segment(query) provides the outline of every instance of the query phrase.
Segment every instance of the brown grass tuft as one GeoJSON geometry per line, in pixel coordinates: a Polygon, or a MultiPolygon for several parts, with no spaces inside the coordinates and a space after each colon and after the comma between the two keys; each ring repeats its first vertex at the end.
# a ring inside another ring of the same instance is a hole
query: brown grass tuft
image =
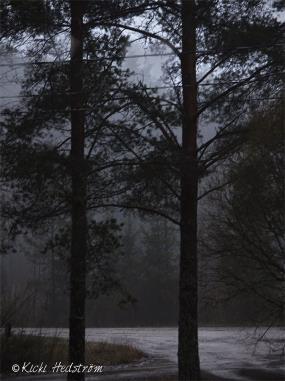
{"type": "MultiPolygon", "coordinates": [[[[40,335],[35,335],[15,334],[8,338],[1,336],[0,349],[1,347],[0,359],[0,369],[1,373],[11,373],[11,368],[13,364],[17,364],[21,365],[25,362],[30,362],[33,364],[38,364],[42,363],[47,364],[47,370],[57,362],[62,362],[62,364],[68,364],[68,340],[60,337],[48,337],[40,335]]],[[[90,364],[95,365],[115,365],[131,363],[145,357],[143,352],[129,345],[113,344],[101,342],[96,343],[92,342],[86,342],[86,365],[90,364]]]]}

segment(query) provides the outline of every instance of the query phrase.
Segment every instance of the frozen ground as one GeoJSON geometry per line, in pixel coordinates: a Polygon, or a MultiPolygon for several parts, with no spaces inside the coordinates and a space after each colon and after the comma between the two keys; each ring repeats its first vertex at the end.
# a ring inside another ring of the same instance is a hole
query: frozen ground
{"type": "MultiPolygon", "coordinates": [[[[199,332],[200,344],[200,354],[201,368],[212,375],[214,379],[223,380],[285,380],[285,370],[284,353],[282,354],[282,346],[284,352],[285,336],[285,328],[273,328],[259,341],[266,328],[257,330],[250,328],[218,328],[200,328],[199,332]]],[[[140,376],[177,373],[177,328],[88,328],[86,334],[88,341],[106,341],[116,343],[126,343],[131,344],[143,350],[150,357],[133,366],[127,366],[105,369],[103,374],[98,375],[96,379],[112,380],[119,379],[136,379],[140,376]]],[[[41,333],[47,335],[58,335],[67,337],[68,329],[55,330],[51,329],[42,329],[41,333]]],[[[34,381],[39,378],[32,377],[34,381]]]]}

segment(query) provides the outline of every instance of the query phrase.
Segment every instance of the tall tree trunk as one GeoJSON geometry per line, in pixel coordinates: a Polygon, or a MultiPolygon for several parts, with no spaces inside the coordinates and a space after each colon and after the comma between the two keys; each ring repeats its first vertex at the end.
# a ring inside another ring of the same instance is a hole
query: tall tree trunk
{"type": "MultiPolygon", "coordinates": [[[[77,0],[70,0],[71,18],[71,52],[70,75],[71,105],[71,160],[72,182],[72,227],[71,250],[70,273],[70,301],[69,342],[69,362],[75,364],[84,364],[85,358],[85,308],[86,286],[86,254],[87,246],[86,242],[87,236],[86,201],[86,175],[84,159],[84,115],[82,97],[83,83],[82,79],[83,57],[83,1],[77,0]]],[[[84,374],[80,373],[68,373],[68,380],[84,380],[84,374]]]]}
{"type": "Polygon", "coordinates": [[[183,92],[182,151],[183,149],[181,168],[181,244],[179,298],[179,343],[178,347],[179,381],[199,380],[200,376],[199,350],[198,347],[198,280],[197,257],[197,203],[198,181],[197,150],[197,92],[196,69],[196,33],[195,0],[184,0],[182,3],[182,54],[181,61],[183,92]]]}

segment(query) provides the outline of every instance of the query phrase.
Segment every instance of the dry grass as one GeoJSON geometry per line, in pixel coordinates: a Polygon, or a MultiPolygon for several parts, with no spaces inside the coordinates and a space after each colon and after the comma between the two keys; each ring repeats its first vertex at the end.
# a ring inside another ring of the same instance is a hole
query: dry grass
{"type": "MultiPolygon", "coordinates": [[[[62,364],[68,364],[68,342],[65,338],[17,334],[7,339],[1,335],[1,351],[0,355],[1,359],[0,366],[1,373],[10,373],[12,364],[22,364],[25,362],[30,362],[33,364],[38,364],[42,363],[47,364],[47,370],[57,362],[62,362],[62,364]]],[[[99,342],[100,343],[86,342],[86,364],[103,365],[114,365],[130,363],[138,360],[144,357],[144,353],[137,349],[129,345],[112,344],[99,342]]]]}
{"type": "Polygon", "coordinates": [[[94,362],[95,359],[97,363],[105,365],[110,365],[125,364],[140,360],[141,358],[145,356],[143,352],[134,347],[130,345],[116,344],[111,344],[102,342],[96,343],[91,342],[87,342],[86,349],[86,361],[90,363],[94,362]]]}

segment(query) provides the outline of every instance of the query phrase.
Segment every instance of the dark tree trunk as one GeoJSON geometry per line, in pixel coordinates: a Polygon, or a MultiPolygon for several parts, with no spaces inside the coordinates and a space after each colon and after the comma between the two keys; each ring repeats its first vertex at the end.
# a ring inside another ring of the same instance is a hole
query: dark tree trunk
{"type": "Polygon", "coordinates": [[[197,152],[197,92],[196,69],[196,42],[195,9],[195,0],[186,0],[182,2],[182,54],[181,59],[183,94],[182,149],[181,178],[181,246],[180,269],[179,300],[179,343],[178,347],[179,381],[188,381],[199,380],[200,376],[200,371],[198,341],[198,308],[197,239],[197,203],[198,181],[197,152]]]}
{"type": "MultiPolygon", "coordinates": [[[[87,230],[86,207],[86,176],[84,158],[84,115],[82,99],[83,81],[82,82],[83,38],[83,1],[70,0],[71,16],[71,62],[70,66],[71,116],[71,160],[72,182],[72,228],[71,249],[70,272],[70,319],[69,326],[70,330],[69,337],[69,362],[75,364],[84,364],[85,358],[85,308],[86,286],[86,249],[87,230]]],[[[76,374],[68,373],[68,380],[83,380],[85,375],[81,373],[76,374]]]]}

